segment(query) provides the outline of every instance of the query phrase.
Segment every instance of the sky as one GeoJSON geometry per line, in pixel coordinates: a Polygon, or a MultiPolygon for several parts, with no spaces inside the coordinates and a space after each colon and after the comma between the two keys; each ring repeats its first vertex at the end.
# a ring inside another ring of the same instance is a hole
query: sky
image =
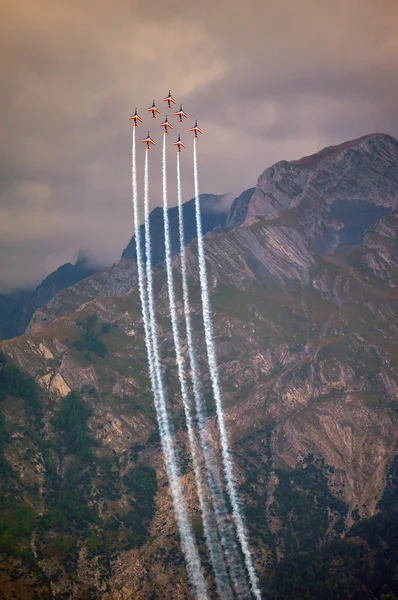
{"type": "MultiPolygon", "coordinates": [[[[177,102],[183,102],[189,123],[174,129],[167,141],[172,143],[180,132],[188,147],[181,157],[184,200],[192,199],[192,141],[188,130],[197,117],[204,134],[198,143],[200,191],[236,195],[255,184],[262,171],[276,161],[297,159],[327,146],[377,131],[398,137],[398,4],[397,0],[173,0],[152,2],[130,0],[4,0],[0,5],[0,81],[2,113],[0,123],[0,291],[35,285],[64,262],[74,262],[81,248],[102,265],[117,261],[133,233],[131,194],[131,127],[128,118],[136,106],[144,121],[137,134],[140,140],[149,130],[157,145],[150,157],[150,206],[161,205],[161,134],[158,121],[149,121],[146,111],[154,97],[160,106],[170,87],[177,102]]],[[[175,154],[171,147],[168,152],[169,204],[175,205],[175,154]]],[[[139,190],[143,190],[143,149],[138,149],[139,190]]]]}

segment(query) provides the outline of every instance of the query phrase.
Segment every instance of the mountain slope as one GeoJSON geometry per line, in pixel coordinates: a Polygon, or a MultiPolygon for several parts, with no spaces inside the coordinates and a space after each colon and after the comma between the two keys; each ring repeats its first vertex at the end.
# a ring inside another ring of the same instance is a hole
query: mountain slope
{"type": "MultiPolygon", "coordinates": [[[[327,188],[339,190],[336,197],[321,194],[323,152],[306,163],[312,183],[297,206],[280,199],[278,213],[261,217],[256,191],[262,185],[262,177],[246,209],[257,218],[225,233],[215,233],[205,239],[215,337],[227,422],[233,446],[236,474],[248,525],[256,567],[267,590],[266,573],[274,563],[336,540],[357,519],[375,514],[386,484],[386,474],[397,453],[398,361],[397,345],[398,295],[397,197],[388,175],[397,142],[370,136],[331,152],[335,167],[328,163],[327,188]],[[345,176],[351,178],[354,163],[365,164],[369,193],[359,199],[367,205],[357,228],[351,216],[358,200],[354,193],[342,197],[345,176]],[[332,245],[318,242],[330,228],[334,236],[332,245]],[[338,229],[330,206],[340,201],[338,229]],[[381,180],[389,195],[380,196],[376,190],[381,180]],[[388,214],[373,211],[381,206],[389,210],[388,214]]],[[[8,493],[14,490],[34,512],[35,521],[23,541],[28,555],[33,544],[35,567],[49,583],[54,598],[104,598],[108,600],[191,597],[188,589],[155,422],[147,370],[143,328],[137,288],[125,295],[94,299],[35,333],[0,343],[6,355],[34,378],[41,391],[42,413],[33,419],[25,402],[8,395],[2,404],[7,438],[4,453],[10,473],[8,493]],[[73,400],[84,427],[84,445],[74,446],[73,430],[67,430],[62,415],[73,400]],[[73,484],[79,495],[70,518],[62,522],[63,511],[70,510],[68,482],[79,459],[79,451],[84,453],[84,468],[73,484]],[[146,474],[151,499],[137,504],[137,471],[146,474]],[[81,399],[70,400],[69,391],[80,391],[81,399]],[[154,509],[142,516],[140,504],[154,509]],[[55,505],[59,520],[50,520],[55,505]],[[54,555],[54,539],[62,549],[54,555]]],[[[183,486],[193,515],[195,531],[204,553],[198,505],[196,501],[173,350],[165,272],[160,268],[155,270],[156,302],[164,377],[169,389],[169,403],[183,464],[183,486]]],[[[218,457],[217,427],[206,360],[198,281],[197,241],[187,247],[195,340],[209,412],[208,433],[218,457]]],[[[291,163],[277,163],[266,176],[286,190],[292,182],[282,177],[291,163]]],[[[179,257],[174,260],[180,318],[182,309],[179,257]]],[[[16,573],[17,565],[10,564],[7,571],[16,573]]]]}

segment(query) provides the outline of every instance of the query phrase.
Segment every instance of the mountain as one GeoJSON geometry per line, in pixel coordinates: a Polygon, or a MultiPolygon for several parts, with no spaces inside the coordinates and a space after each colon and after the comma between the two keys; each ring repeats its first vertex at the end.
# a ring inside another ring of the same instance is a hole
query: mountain
{"type": "MultiPolygon", "coordinates": [[[[24,290],[8,294],[0,294],[0,339],[7,339],[23,334],[25,330],[32,331],[39,326],[45,326],[54,319],[74,311],[84,302],[102,296],[125,293],[136,284],[136,265],[129,260],[136,260],[135,239],[134,235],[122,254],[122,260],[105,270],[95,266],[81,251],[75,264],[66,263],[52,273],[34,290],[24,290]],[[76,287],[75,284],[92,276],[97,275],[85,283],[76,287]],[[49,302],[63,290],[68,290],[59,298],[49,302]],[[34,315],[32,326],[28,325],[34,315]]],[[[205,234],[218,226],[224,226],[228,215],[229,204],[227,195],[201,194],[201,202],[203,213],[203,229],[205,234]]],[[[164,241],[163,210],[157,206],[150,214],[150,221],[153,238],[152,253],[152,260],[155,265],[164,261],[164,241]]],[[[195,235],[195,217],[194,198],[183,205],[186,243],[190,243],[195,235]]],[[[172,250],[172,256],[179,252],[178,223],[178,209],[174,207],[169,209],[172,250]]],[[[141,231],[144,258],[145,257],[144,236],[144,228],[142,224],[141,231]]]]}
{"type": "Polygon", "coordinates": [[[30,290],[8,294],[0,294],[0,338],[11,338],[22,334],[25,330],[32,316],[37,309],[44,305],[55,295],[62,290],[93,274],[99,269],[80,251],[76,264],[66,263],[45,278],[34,290],[30,290]]]}
{"type": "MultiPolygon", "coordinates": [[[[135,240],[134,235],[122,254],[122,259],[106,269],[54,296],[48,303],[37,310],[33,315],[29,324],[26,329],[26,333],[32,333],[61,317],[72,313],[76,310],[85,302],[101,297],[125,294],[137,283],[137,274],[135,240]]],[[[226,196],[211,194],[201,194],[200,198],[203,211],[203,230],[205,234],[220,226],[225,226],[230,204],[226,196]]],[[[157,206],[150,214],[150,225],[152,240],[152,265],[160,265],[164,260],[164,234],[163,209],[157,206]]],[[[186,243],[190,243],[195,235],[195,203],[194,199],[183,204],[183,209],[186,243]]],[[[168,208],[170,223],[171,250],[174,257],[179,251],[178,214],[177,207],[168,208]]],[[[146,261],[144,224],[140,226],[143,255],[146,261]]]]}
{"type": "Polygon", "coordinates": [[[17,328],[14,324],[19,318],[19,312],[24,302],[32,295],[32,290],[19,290],[15,292],[5,293],[0,293],[0,339],[13,337],[17,328]]]}
{"type": "MultiPolygon", "coordinates": [[[[236,224],[205,237],[213,322],[226,419],[232,445],[237,482],[264,596],[302,598],[302,581],[308,579],[313,599],[329,590],[350,588],[353,598],[379,593],[382,567],[390,569],[384,586],[395,585],[396,566],[387,560],[391,535],[385,527],[375,542],[365,528],[352,535],[352,525],[376,514],[396,497],[398,384],[397,324],[398,320],[398,141],[379,133],[327,149],[299,161],[281,162],[263,171],[253,193],[234,203],[228,221],[236,224]],[[304,564],[303,552],[312,571],[297,574],[297,586],[283,581],[304,564]],[[348,560],[362,571],[349,578],[343,564],[348,560]],[[346,533],[352,544],[333,546],[346,533]],[[358,582],[370,587],[355,595],[358,582]],[[327,578],[324,569],[334,569],[327,578]]],[[[29,334],[0,344],[0,382],[4,389],[0,402],[0,467],[2,471],[0,545],[4,555],[2,593],[7,598],[32,596],[35,588],[41,598],[107,600],[190,597],[160,445],[149,382],[139,296],[136,286],[124,295],[110,295],[81,303],[78,309],[29,334]]],[[[188,448],[173,348],[165,271],[161,264],[155,270],[156,309],[162,355],[163,376],[169,392],[169,406],[182,466],[182,482],[202,554],[206,555],[188,448]]],[[[198,275],[197,240],[186,246],[195,343],[209,414],[207,433],[218,459],[217,423],[207,367],[198,275]]],[[[177,285],[178,313],[182,315],[179,256],[173,259],[177,285]]],[[[383,593],[394,593],[395,587],[383,587],[383,593]]],[[[378,532],[378,520],[369,530],[378,532]]]]}
{"type": "MultiPolygon", "coordinates": [[[[281,161],[265,171],[259,179],[242,224],[249,225],[261,219],[275,219],[287,210],[300,206],[302,211],[312,209],[313,214],[308,214],[309,223],[305,225],[306,235],[331,238],[323,241],[330,246],[339,234],[333,234],[330,229],[338,230],[338,221],[344,202],[348,209],[357,212],[363,201],[374,216],[374,223],[383,210],[387,212],[397,208],[397,197],[398,175],[396,164],[398,144],[394,138],[380,134],[373,134],[335,146],[326,148],[316,155],[305,157],[297,161],[281,161]],[[327,228],[323,222],[325,217],[332,223],[327,228]],[[316,211],[318,222],[314,222],[313,215],[316,211]],[[309,228],[316,228],[311,233],[309,228]]],[[[359,226],[369,225],[372,220],[364,221],[363,208],[359,226]]],[[[349,215],[342,215],[346,220],[349,215]]]]}
{"type": "MultiPolygon", "coordinates": [[[[224,226],[229,213],[230,203],[226,195],[205,194],[201,194],[200,199],[202,214],[202,225],[204,233],[209,232],[219,226],[224,226]]],[[[152,264],[156,265],[165,261],[164,238],[164,232],[163,209],[157,206],[150,214],[150,224],[152,239],[152,264]]],[[[185,233],[185,241],[188,245],[196,236],[195,209],[195,198],[183,203],[183,214],[185,233]]],[[[173,207],[168,209],[170,227],[171,247],[171,252],[173,256],[179,253],[178,214],[178,207],[173,207]]],[[[134,235],[122,254],[122,259],[125,258],[136,260],[136,246],[135,237],[134,235]]],[[[144,225],[140,226],[142,245],[142,251],[144,259],[146,258],[144,225]]]]}
{"type": "Polygon", "coordinates": [[[241,225],[244,221],[246,216],[250,201],[256,188],[251,188],[246,190],[239,196],[233,201],[228,217],[227,221],[225,226],[227,230],[230,230],[241,225]]]}

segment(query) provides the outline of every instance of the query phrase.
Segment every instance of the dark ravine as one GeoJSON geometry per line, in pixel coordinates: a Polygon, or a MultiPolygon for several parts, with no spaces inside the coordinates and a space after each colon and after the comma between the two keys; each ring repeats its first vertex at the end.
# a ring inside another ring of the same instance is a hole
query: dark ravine
{"type": "MultiPolygon", "coordinates": [[[[231,435],[239,489],[245,509],[255,563],[265,591],[272,587],[266,576],[272,565],[336,541],[359,519],[374,515],[387,495],[397,455],[398,367],[398,205],[398,141],[378,134],[322,151],[301,161],[278,163],[263,173],[247,206],[245,197],[235,204],[225,229],[205,237],[215,336],[228,428],[231,435]],[[361,218],[352,219],[358,206],[361,218]]],[[[34,421],[26,401],[9,396],[1,402],[6,431],[5,458],[12,475],[13,497],[31,507],[36,519],[22,541],[35,567],[14,556],[7,559],[5,573],[19,577],[22,590],[32,590],[28,575],[42,588],[42,598],[105,599],[190,598],[156,428],[146,366],[144,336],[137,290],[85,300],[81,287],[79,308],[24,336],[0,344],[5,355],[36,380],[44,412],[34,421]],[[63,525],[47,519],[58,490],[66,490],[71,467],[79,459],[59,419],[70,390],[79,390],[87,412],[85,468],[75,486],[82,506],[92,507],[82,528],[76,515],[63,525]],[[146,469],[153,511],[142,519],[137,500],[141,492],[136,483],[137,469],[146,469]],[[89,349],[85,335],[89,315],[96,313],[91,340],[97,340],[89,349]],[[149,484],[155,471],[157,486],[149,484]]],[[[193,515],[195,530],[202,544],[200,521],[189,460],[173,351],[165,273],[159,266],[155,275],[156,300],[164,370],[179,447],[184,458],[183,485],[193,515]]],[[[194,239],[187,248],[195,339],[210,416],[207,430],[218,453],[217,428],[206,363],[198,283],[197,245],[194,239]]],[[[182,311],[178,256],[174,258],[180,316],[182,311]]]]}

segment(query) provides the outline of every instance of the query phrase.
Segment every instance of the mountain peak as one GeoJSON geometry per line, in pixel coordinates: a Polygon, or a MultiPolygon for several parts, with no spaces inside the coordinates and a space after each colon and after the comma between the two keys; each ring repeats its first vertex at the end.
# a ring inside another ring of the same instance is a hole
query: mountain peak
{"type": "Polygon", "coordinates": [[[381,133],[374,133],[362,136],[358,138],[335,145],[326,147],[316,153],[301,158],[301,159],[290,161],[291,164],[304,168],[312,168],[324,160],[332,158],[349,149],[362,145],[366,146],[366,143],[375,143],[386,142],[398,145],[398,141],[390,135],[381,133]]]}
{"type": "Polygon", "coordinates": [[[280,161],[264,171],[258,180],[256,188],[250,200],[245,218],[240,224],[247,226],[261,219],[273,219],[311,197],[312,200],[328,206],[338,194],[341,201],[348,202],[364,201],[374,205],[387,207],[394,210],[398,208],[398,141],[389,135],[377,133],[368,135],[334,146],[329,146],[312,155],[293,161],[280,161]]]}

